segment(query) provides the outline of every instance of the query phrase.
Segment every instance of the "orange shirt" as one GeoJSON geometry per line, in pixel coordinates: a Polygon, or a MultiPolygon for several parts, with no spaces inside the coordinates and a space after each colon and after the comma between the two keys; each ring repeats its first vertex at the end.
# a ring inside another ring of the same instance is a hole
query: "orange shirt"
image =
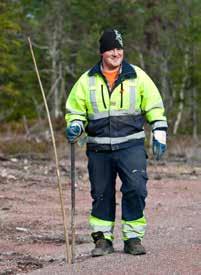
{"type": "Polygon", "coordinates": [[[119,71],[119,67],[118,69],[111,71],[105,71],[103,70],[102,72],[106,79],[109,85],[109,86],[111,90],[115,82],[118,77],[119,71]]]}

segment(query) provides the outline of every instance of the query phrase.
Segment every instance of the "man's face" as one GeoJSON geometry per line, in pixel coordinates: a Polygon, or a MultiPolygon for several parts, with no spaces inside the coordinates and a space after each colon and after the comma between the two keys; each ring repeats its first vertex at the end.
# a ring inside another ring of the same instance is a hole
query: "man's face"
{"type": "Polygon", "coordinates": [[[106,51],[100,56],[102,56],[102,60],[103,66],[105,70],[113,70],[118,68],[121,64],[123,59],[124,53],[123,49],[120,49],[116,48],[108,51],[106,51]]]}

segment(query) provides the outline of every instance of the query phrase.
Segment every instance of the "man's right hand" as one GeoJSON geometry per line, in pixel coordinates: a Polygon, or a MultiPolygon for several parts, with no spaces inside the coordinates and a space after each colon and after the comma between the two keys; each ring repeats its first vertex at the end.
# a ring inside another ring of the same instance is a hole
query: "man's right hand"
{"type": "Polygon", "coordinates": [[[65,132],[66,134],[66,136],[70,143],[71,143],[75,142],[77,138],[81,135],[83,130],[80,122],[76,121],[72,121],[74,122],[71,122],[69,126],[68,125],[65,132]]]}

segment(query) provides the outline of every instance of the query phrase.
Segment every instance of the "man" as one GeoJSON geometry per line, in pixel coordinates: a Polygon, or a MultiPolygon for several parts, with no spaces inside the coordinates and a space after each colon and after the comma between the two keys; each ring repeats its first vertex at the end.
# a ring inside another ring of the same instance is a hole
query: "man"
{"type": "Polygon", "coordinates": [[[114,29],[106,29],[100,39],[100,50],[101,60],[92,68],[83,74],[75,84],[71,91],[66,104],[67,110],[66,118],[67,124],[66,134],[69,141],[74,143],[84,130],[88,134],[87,141],[88,171],[91,185],[92,209],[89,221],[92,231],[92,237],[96,246],[92,251],[92,256],[99,256],[108,254],[114,251],[112,243],[115,218],[115,181],[118,173],[122,183],[121,189],[122,195],[122,232],[124,243],[124,252],[134,255],[146,254],[145,249],[141,243],[145,232],[146,222],[144,215],[145,201],[147,194],[146,184],[147,180],[146,166],[146,153],[144,147],[144,124],[146,120],[151,125],[153,133],[153,154],[158,161],[166,150],[166,134],[167,124],[161,97],[154,83],[144,71],[138,67],[127,63],[124,59],[123,41],[120,33],[114,29]]]}

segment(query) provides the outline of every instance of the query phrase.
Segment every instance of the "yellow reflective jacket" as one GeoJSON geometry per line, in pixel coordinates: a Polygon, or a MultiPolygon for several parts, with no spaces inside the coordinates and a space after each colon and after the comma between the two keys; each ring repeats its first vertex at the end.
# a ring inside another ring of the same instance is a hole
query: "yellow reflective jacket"
{"type": "Polygon", "coordinates": [[[152,129],[167,128],[167,122],[165,117],[163,103],[159,91],[151,79],[143,70],[136,66],[131,65],[123,61],[118,79],[116,81],[112,91],[109,91],[107,82],[101,71],[101,67],[100,62],[90,70],[84,73],[75,84],[70,93],[66,103],[67,113],[65,117],[67,124],[75,120],[79,120],[83,122],[83,127],[88,135],[87,142],[89,147],[115,150],[121,148],[128,146],[128,144],[140,143],[144,142],[144,126],[145,120],[152,125],[152,129]]]}

